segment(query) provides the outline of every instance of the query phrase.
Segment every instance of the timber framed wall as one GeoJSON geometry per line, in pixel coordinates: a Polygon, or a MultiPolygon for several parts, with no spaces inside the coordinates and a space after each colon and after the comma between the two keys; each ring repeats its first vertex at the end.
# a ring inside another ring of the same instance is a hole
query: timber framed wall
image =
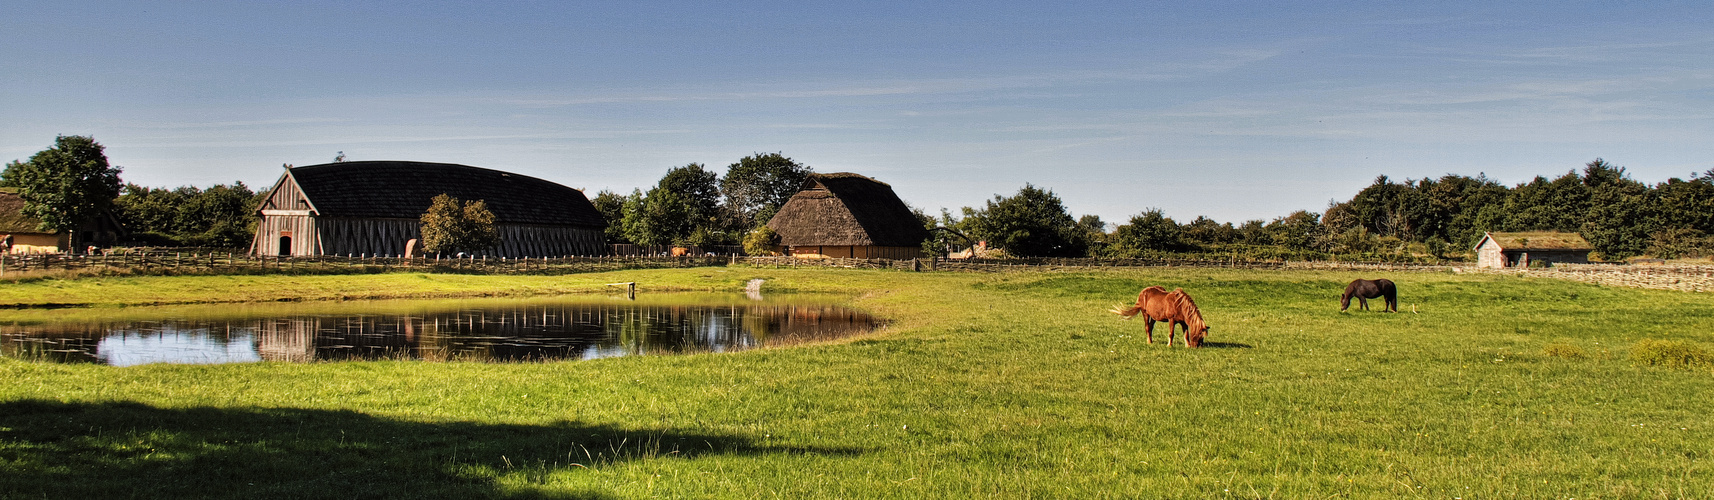
{"type": "MultiPolygon", "coordinates": [[[[258,255],[283,256],[279,251],[279,238],[290,237],[291,255],[366,255],[403,256],[409,240],[420,238],[420,221],[407,219],[374,219],[276,215],[265,217],[258,229],[260,248],[256,249],[258,255]]],[[[501,243],[495,248],[476,254],[507,258],[536,257],[592,256],[603,255],[607,252],[602,231],[583,228],[510,224],[495,224],[501,243]]]]}

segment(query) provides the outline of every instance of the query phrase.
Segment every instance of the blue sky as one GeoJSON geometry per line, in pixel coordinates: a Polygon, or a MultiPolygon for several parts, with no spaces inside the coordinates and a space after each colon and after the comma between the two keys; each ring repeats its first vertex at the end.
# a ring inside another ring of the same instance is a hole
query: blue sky
{"type": "Polygon", "coordinates": [[[1538,4],[1321,2],[1067,3],[558,2],[378,3],[147,2],[7,4],[0,14],[0,162],[27,158],[62,134],[94,135],[129,182],[153,186],[206,185],[238,180],[262,189],[278,178],[281,164],[325,164],[342,150],[352,160],[400,159],[461,163],[524,173],[594,192],[650,186],[669,168],[697,161],[718,170],[750,153],[781,152],[824,172],[852,171],[887,181],[908,203],[932,211],[972,206],[1030,183],[1056,191],[1075,215],[1095,214],[1112,223],[1154,207],[1185,223],[1201,214],[1228,222],[1272,218],[1346,199],[1382,173],[1396,179],[1482,173],[1508,184],[1569,171],[1599,156],[1627,168],[1638,181],[1657,182],[1714,168],[1714,4],[1700,3],[1543,2],[1538,4]]]}

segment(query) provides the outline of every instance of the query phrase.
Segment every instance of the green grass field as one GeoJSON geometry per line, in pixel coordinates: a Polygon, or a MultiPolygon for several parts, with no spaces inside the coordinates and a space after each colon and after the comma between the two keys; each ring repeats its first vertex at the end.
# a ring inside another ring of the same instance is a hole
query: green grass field
{"type": "MultiPolygon", "coordinates": [[[[1401,289],[1401,314],[1338,311],[1338,293],[1356,272],[1147,269],[1082,272],[918,273],[887,271],[701,268],[544,277],[385,275],[364,276],[116,278],[26,282],[0,286],[0,303],[118,305],[210,301],[602,293],[605,282],[638,281],[644,292],[739,290],[747,279],[767,278],[766,292],[835,292],[893,323],[872,337],[834,344],[736,353],[532,364],[394,362],[110,367],[0,361],[0,498],[126,497],[521,497],[566,498],[701,497],[1586,498],[1714,498],[1714,375],[1706,364],[1671,369],[1630,360],[1632,347],[1645,338],[1714,346],[1714,296],[1485,275],[1390,273],[1401,289]],[[1192,292],[1212,326],[1206,349],[1145,344],[1142,321],[1121,321],[1105,310],[1153,284],[1192,292]]],[[[100,309],[0,310],[0,323],[50,313],[89,314],[100,309]]]]}

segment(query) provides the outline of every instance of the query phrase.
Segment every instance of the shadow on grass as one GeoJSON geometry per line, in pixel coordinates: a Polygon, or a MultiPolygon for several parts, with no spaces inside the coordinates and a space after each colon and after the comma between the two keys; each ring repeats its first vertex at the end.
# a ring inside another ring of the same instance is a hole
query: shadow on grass
{"type": "Polygon", "coordinates": [[[569,422],[546,425],[512,425],[463,422],[431,423],[400,421],[347,411],[296,409],[159,408],[130,402],[84,403],[26,400],[0,403],[0,497],[65,498],[271,497],[282,498],[605,498],[604,492],[544,492],[532,489],[553,475],[574,474],[626,461],[659,458],[691,459],[711,455],[815,454],[856,455],[862,450],[771,446],[743,436],[690,432],[637,430],[569,422]]]}
{"type": "Polygon", "coordinates": [[[1246,349],[1253,348],[1253,346],[1248,344],[1240,343],[1216,342],[1208,342],[1206,341],[1200,344],[1200,347],[1205,348],[1213,348],[1217,349],[1230,348],[1239,348],[1246,349]]]}

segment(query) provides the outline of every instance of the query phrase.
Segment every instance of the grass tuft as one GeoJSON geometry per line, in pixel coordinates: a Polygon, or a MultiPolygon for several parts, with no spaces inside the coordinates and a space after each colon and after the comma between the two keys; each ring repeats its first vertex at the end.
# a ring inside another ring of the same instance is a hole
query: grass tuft
{"type": "Polygon", "coordinates": [[[1543,354],[1550,357],[1555,357],[1579,360],[1586,358],[1586,352],[1579,346],[1563,343],[1554,343],[1544,346],[1543,350],[1543,354]]]}
{"type": "Polygon", "coordinates": [[[1644,339],[1638,341],[1632,348],[1629,356],[1631,360],[1639,364],[1677,368],[1696,368],[1714,366],[1714,354],[1696,343],[1681,341],[1653,339],[1644,339]]]}

